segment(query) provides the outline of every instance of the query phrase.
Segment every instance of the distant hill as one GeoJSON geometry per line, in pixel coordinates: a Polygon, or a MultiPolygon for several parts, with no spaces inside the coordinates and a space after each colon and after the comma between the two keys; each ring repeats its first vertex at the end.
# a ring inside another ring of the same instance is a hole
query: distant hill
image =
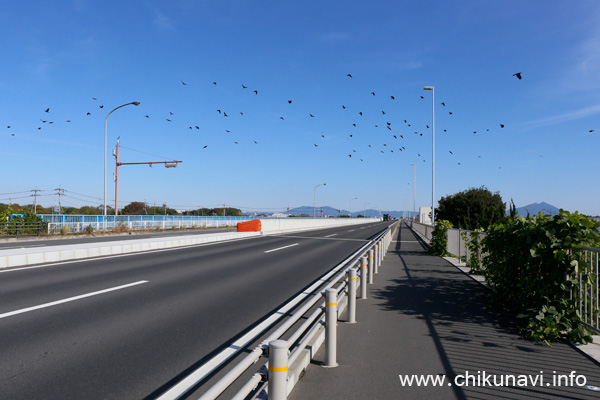
{"type": "Polygon", "coordinates": [[[537,215],[540,211],[544,214],[555,215],[559,213],[559,208],[544,202],[539,203],[533,203],[516,209],[518,213],[522,216],[526,217],[528,215],[533,216],[537,215]]]}
{"type": "MultiPolygon", "coordinates": [[[[382,210],[380,215],[380,210],[370,209],[365,210],[352,211],[352,217],[356,217],[360,215],[367,217],[378,217],[384,214],[388,214],[394,217],[398,218],[402,217],[403,211],[388,211],[382,210]]],[[[317,207],[316,212],[317,217],[324,215],[335,217],[347,215],[350,214],[348,210],[340,209],[342,210],[327,206],[322,207],[317,207]]],[[[300,215],[304,214],[312,217],[314,213],[314,210],[312,206],[304,206],[290,209],[289,214],[294,215],[300,215]]]]}

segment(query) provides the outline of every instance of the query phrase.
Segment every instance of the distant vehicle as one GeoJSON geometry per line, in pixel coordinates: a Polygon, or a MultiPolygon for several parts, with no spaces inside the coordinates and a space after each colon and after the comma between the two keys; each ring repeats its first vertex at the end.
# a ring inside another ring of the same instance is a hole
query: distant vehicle
{"type": "Polygon", "coordinates": [[[389,214],[383,214],[383,221],[390,221],[391,219],[389,214]]]}

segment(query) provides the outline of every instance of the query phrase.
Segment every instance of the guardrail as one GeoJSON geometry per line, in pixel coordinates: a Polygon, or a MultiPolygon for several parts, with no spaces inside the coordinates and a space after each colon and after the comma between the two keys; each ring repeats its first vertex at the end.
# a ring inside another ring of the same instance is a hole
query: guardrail
{"type": "MultiPolygon", "coordinates": [[[[356,287],[360,287],[361,299],[367,299],[367,285],[373,282],[373,275],[377,273],[387,249],[391,242],[392,230],[397,228],[397,223],[393,223],[383,232],[337,266],[302,294],[304,303],[294,314],[290,316],[272,333],[265,338],[246,356],[229,370],[222,378],[201,395],[200,400],[215,400],[245,373],[248,369],[262,358],[268,357],[268,361],[230,398],[239,400],[244,399],[252,394],[258,395],[266,389],[269,400],[285,400],[313,355],[324,340],[325,346],[325,367],[337,367],[336,326],[339,313],[348,307],[348,323],[356,323],[356,287]],[[297,329],[290,331],[301,319],[305,319],[297,329]],[[306,350],[310,345],[311,351],[306,350]],[[310,295],[316,290],[316,294],[310,295]]],[[[211,368],[200,367],[157,399],[162,400],[179,399],[223,366],[218,365],[211,368]]],[[[280,310],[274,314],[279,314],[279,320],[286,314],[280,310]]],[[[262,331],[248,341],[256,341],[262,331]]],[[[244,346],[237,346],[237,351],[245,350],[244,346]]]]}
{"type": "Polygon", "coordinates": [[[16,237],[27,236],[41,236],[42,231],[44,231],[46,224],[42,222],[2,222],[0,225],[0,237],[12,236],[16,237]]]}

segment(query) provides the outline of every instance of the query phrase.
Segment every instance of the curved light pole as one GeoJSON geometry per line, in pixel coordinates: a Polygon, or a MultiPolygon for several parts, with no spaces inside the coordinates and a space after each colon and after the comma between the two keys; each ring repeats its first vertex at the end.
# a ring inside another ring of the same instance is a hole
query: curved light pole
{"type": "Polygon", "coordinates": [[[134,101],[120,106],[115,108],[108,113],[105,119],[104,136],[104,214],[103,212],[105,222],[106,222],[107,210],[106,191],[107,193],[107,120],[109,115],[113,112],[122,107],[129,105],[133,105],[137,106],[141,103],[138,101],[134,101]]]}
{"type": "Polygon", "coordinates": [[[324,184],[320,184],[316,186],[315,185],[314,192],[314,197],[313,214],[313,218],[317,217],[316,216],[316,188],[318,188],[320,186],[326,186],[326,183],[322,183],[324,184]]]}
{"type": "Polygon", "coordinates": [[[432,90],[432,133],[433,131],[432,140],[432,204],[431,221],[432,225],[435,225],[435,210],[434,206],[435,198],[435,106],[434,108],[435,102],[435,86],[425,86],[424,90],[432,90]]]}
{"type": "Polygon", "coordinates": [[[359,199],[356,197],[351,199],[350,198],[349,212],[349,216],[352,217],[351,212],[351,202],[356,199],[359,199]]]}

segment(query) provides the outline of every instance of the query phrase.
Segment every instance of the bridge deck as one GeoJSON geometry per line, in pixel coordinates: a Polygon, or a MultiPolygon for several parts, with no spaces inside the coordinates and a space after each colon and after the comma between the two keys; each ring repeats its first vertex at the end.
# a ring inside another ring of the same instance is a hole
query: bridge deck
{"type": "Polygon", "coordinates": [[[548,399],[553,398],[586,399],[600,397],[600,366],[567,344],[547,345],[528,341],[518,335],[512,316],[486,308],[488,290],[442,258],[427,255],[415,236],[406,226],[401,226],[373,283],[369,288],[369,300],[357,300],[357,324],[344,324],[345,315],[341,315],[338,325],[338,368],[323,368],[319,364],[324,359],[322,348],[290,395],[288,399],[393,399],[458,398],[548,399]],[[425,386],[402,384],[399,375],[404,377],[417,376],[444,377],[443,385],[434,386],[431,381],[425,386]],[[492,386],[502,379],[505,386],[492,386]]]}

